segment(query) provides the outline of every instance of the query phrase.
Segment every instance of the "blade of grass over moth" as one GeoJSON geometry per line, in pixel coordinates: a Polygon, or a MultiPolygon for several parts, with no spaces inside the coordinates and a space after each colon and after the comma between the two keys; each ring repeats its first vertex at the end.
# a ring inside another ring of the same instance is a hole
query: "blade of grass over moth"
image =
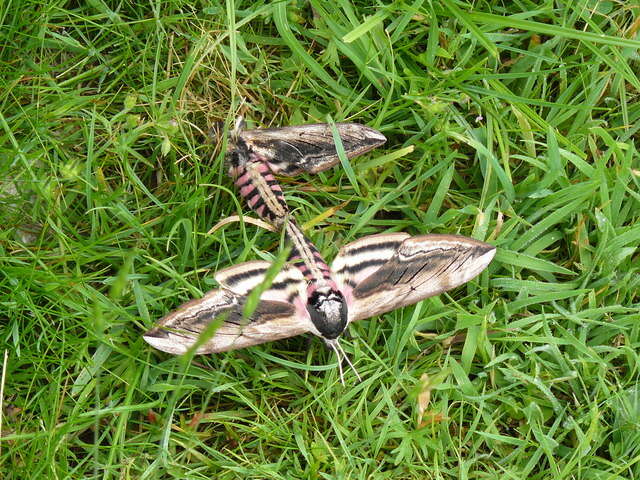
{"type": "Polygon", "coordinates": [[[337,129],[335,125],[329,117],[329,125],[330,125],[338,156],[339,156],[340,162],[349,180],[357,195],[361,195],[357,178],[349,160],[346,155],[342,141],[337,129]]]}
{"type": "Polygon", "coordinates": [[[287,246],[280,251],[265,274],[264,281],[247,296],[245,305],[243,309],[243,314],[244,318],[249,318],[258,306],[261,294],[271,287],[273,281],[284,265],[289,257],[291,250],[291,246],[287,246]]]}

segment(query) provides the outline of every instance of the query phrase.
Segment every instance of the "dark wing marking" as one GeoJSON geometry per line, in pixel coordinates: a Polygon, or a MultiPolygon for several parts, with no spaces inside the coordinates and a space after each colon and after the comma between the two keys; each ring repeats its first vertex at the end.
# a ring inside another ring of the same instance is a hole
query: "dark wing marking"
{"type": "Polygon", "coordinates": [[[398,245],[393,253],[388,255],[393,242],[385,242],[380,235],[366,246],[367,237],[344,247],[333,264],[334,272],[343,265],[347,267],[338,278],[340,287],[347,300],[349,311],[349,322],[378,315],[419,301],[456,287],[472,279],[488,266],[495,254],[495,247],[470,238],[453,235],[425,235],[405,239],[398,245]],[[373,256],[367,261],[360,252],[375,251],[375,244],[382,245],[389,243],[389,249],[379,248],[381,258],[389,257],[376,268],[376,260],[373,256]],[[371,265],[365,268],[357,268],[359,254],[364,262],[371,261],[371,265]],[[357,248],[360,242],[365,248],[357,248]],[[349,268],[356,273],[349,274],[349,268]],[[368,274],[364,279],[362,273],[368,274]]]}
{"type": "MultiPolygon", "coordinates": [[[[259,129],[243,131],[238,135],[255,151],[263,155],[268,161],[273,172],[281,175],[294,176],[304,172],[315,173],[328,169],[339,162],[330,124],[311,124],[306,125],[267,129],[259,129]]],[[[380,132],[367,126],[351,123],[335,123],[346,154],[350,158],[363,154],[384,143],[386,139],[380,132]]]]}
{"type": "Polygon", "coordinates": [[[306,308],[306,293],[304,277],[295,267],[286,267],[277,274],[270,287],[262,293],[257,307],[249,318],[244,318],[243,312],[246,296],[264,280],[264,275],[270,264],[266,262],[256,261],[237,265],[218,272],[215,279],[224,287],[207,292],[203,298],[189,301],[164,317],[158,322],[158,326],[148,331],[143,338],[157,349],[174,354],[184,354],[197,340],[199,335],[215,320],[223,321],[215,332],[195,353],[199,354],[213,353],[237,349],[294,336],[314,330],[306,308]]]}

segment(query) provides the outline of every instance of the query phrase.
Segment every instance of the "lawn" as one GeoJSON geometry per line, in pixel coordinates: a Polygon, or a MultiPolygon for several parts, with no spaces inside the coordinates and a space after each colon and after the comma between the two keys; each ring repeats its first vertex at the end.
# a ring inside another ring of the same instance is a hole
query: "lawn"
{"type": "Polygon", "coordinates": [[[625,479],[640,478],[640,157],[637,146],[640,126],[640,8],[632,2],[581,0],[570,2],[429,1],[363,2],[209,2],[178,0],[143,2],[8,0],[0,8],[0,359],[2,363],[0,473],[2,479],[625,479]],[[319,339],[302,336],[233,352],[184,359],[156,351],[140,335],[176,306],[215,287],[214,271],[242,261],[276,258],[285,246],[279,234],[239,221],[209,232],[222,218],[249,212],[227,174],[224,158],[226,140],[212,141],[207,131],[217,122],[231,123],[241,113],[251,128],[349,120],[379,129],[389,139],[383,147],[318,175],[280,179],[290,208],[325,258],[332,259],[342,244],[380,232],[457,233],[497,245],[497,258],[479,278],[447,294],[353,325],[343,344],[363,379],[348,371],[341,385],[335,358],[319,339]]]}

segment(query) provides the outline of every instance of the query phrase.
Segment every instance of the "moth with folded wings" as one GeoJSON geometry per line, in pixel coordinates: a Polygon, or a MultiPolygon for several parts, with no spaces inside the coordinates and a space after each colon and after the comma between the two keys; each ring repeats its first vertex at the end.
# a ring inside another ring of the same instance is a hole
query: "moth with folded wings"
{"type": "MultiPolygon", "coordinates": [[[[313,244],[304,236],[289,212],[280,187],[273,174],[296,175],[303,172],[316,173],[335,165],[339,159],[331,125],[319,124],[271,129],[243,130],[239,121],[233,134],[229,155],[230,172],[248,205],[261,217],[284,231],[292,246],[290,260],[261,295],[256,309],[248,316],[243,315],[246,301],[253,290],[264,283],[270,263],[262,261],[245,262],[219,271],[214,277],[221,287],[206,293],[203,298],[189,301],[161,319],[156,327],[146,333],[143,338],[154,347],[173,354],[185,353],[212,322],[221,322],[213,335],[197,348],[196,353],[203,354],[233,350],[310,332],[324,339],[327,345],[350,363],[340,348],[338,339],[351,322],[381,314],[411,304],[461,285],[478,275],[491,261],[495,254],[494,246],[469,238],[455,235],[433,235],[411,236],[405,233],[370,235],[343,246],[329,268],[313,244]]],[[[335,128],[348,158],[367,152],[387,140],[382,134],[368,127],[355,124],[336,124],[335,128]]]]}

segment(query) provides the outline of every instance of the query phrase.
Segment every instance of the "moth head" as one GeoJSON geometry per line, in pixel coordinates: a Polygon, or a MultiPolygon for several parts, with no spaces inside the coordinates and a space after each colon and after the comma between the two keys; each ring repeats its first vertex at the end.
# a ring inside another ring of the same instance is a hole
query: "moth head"
{"type": "Polygon", "coordinates": [[[308,299],[307,306],[307,310],[314,325],[325,339],[332,340],[340,336],[346,328],[348,320],[348,311],[346,301],[344,297],[340,291],[334,288],[325,287],[315,290],[308,299]]]}
{"type": "MultiPolygon", "coordinates": [[[[218,143],[222,140],[225,129],[225,121],[214,121],[209,129],[207,140],[211,143],[218,143]]],[[[233,127],[229,127],[229,146],[233,147],[239,137],[246,126],[242,116],[238,116],[235,120],[233,127]]]]}
{"type": "Polygon", "coordinates": [[[230,143],[227,155],[227,158],[230,163],[231,167],[236,167],[243,166],[248,160],[251,152],[251,148],[247,142],[240,136],[230,140],[230,143]]]}
{"type": "Polygon", "coordinates": [[[242,132],[245,128],[245,123],[242,117],[240,116],[236,118],[234,126],[229,132],[229,140],[227,150],[227,159],[232,167],[237,167],[243,165],[248,159],[251,150],[250,146],[242,136],[242,132]]]}

